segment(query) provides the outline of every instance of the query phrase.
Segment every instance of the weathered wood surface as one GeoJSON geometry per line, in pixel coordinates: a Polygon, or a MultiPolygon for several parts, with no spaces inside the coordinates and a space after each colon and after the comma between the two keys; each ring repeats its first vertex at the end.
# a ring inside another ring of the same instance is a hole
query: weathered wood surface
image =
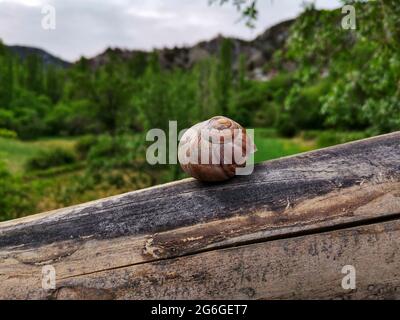
{"type": "Polygon", "coordinates": [[[252,176],[238,177],[224,184],[205,184],[190,179],[77,206],[7,222],[0,223],[0,298],[22,299],[63,298],[163,299],[218,298],[400,298],[400,132],[268,162],[258,166],[252,176]],[[357,271],[357,289],[349,292],[341,288],[341,267],[349,264],[355,266],[357,271]],[[51,264],[56,269],[56,290],[42,290],[42,266],[51,264]]]}

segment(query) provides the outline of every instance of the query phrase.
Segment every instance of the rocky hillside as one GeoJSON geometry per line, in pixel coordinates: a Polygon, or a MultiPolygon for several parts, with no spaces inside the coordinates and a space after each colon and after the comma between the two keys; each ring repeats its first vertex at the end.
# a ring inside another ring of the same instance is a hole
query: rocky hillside
{"type": "MultiPolygon", "coordinates": [[[[234,38],[230,38],[233,44],[233,56],[234,66],[237,67],[240,54],[246,55],[247,67],[257,78],[262,76],[261,67],[270,60],[274,52],[283,46],[289,34],[289,28],[295,20],[288,20],[272,27],[251,41],[246,41],[234,38]]],[[[162,67],[169,69],[176,67],[189,68],[199,61],[208,57],[218,54],[224,39],[221,35],[209,41],[203,41],[191,47],[182,47],[168,48],[157,50],[162,67]]],[[[91,65],[95,68],[105,63],[109,60],[111,55],[116,55],[124,59],[130,59],[139,54],[148,53],[141,51],[136,51],[124,50],[117,48],[108,48],[106,51],[90,60],[91,65]]]]}

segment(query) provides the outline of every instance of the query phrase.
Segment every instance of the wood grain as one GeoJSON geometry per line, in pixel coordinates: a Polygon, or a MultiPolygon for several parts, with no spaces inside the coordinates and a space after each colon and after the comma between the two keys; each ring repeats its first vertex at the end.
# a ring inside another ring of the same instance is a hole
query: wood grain
{"type": "Polygon", "coordinates": [[[97,293],[97,298],[128,299],[313,299],[400,299],[400,221],[396,221],[305,236],[278,240],[232,248],[122,268],[113,269],[61,280],[58,289],[52,292],[51,298],[66,299],[83,299],[91,297],[93,291],[97,293]],[[346,290],[342,289],[342,280],[345,275],[340,272],[345,265],[353,265],[356,271],[356,290],[346,290]]]}
{"type": "Polygon", "coordinates": [[[205,184],[190,179],[21,219],[0,223],[0,298],[24,299],[35,298],[279,298],[391,297],[397,297],[398,243],[398,219],[400,215],[400,132],[259,164],[251,176],[238,177],[224,184],[205,184]],[[346,293],[330,284],[343,276],[336,269],[348,260],[358,263],[361,273],[361,287],[356,292],[346,293]],[[57,271],[57,289],[48,291],[41,289],[41,268],[50,263],[57,271]],[[381,286],[390,285],[390,294],[377,294],[365,288],[372,285],[381,286]],[[256,272],[246,285],[237,277],[244,274],[240,269],[256,272]],[[325,241],[333,251],[328,259],[320,245],[325,241]],[[366,272],[369,267],[387,270],[385,274],[366,272]],[[319,248],[315,257],[307,251],[312,246],[319,248]],[[356,244],[348,234],[359,233],[356,244]],[[328,281],[327,287],[321,286],[317,281],[328,281]],[[375,242],[363,234],[378,238],[375,242]],[[289,272],[297,277],[284,277],[289,272]],[[266,273],[265,268],[276,266],[266,273]],[[313,280],[313,271],[319,280],[313,280]],[[266,281],[259,280],[264,273],[266,281]],[[202,278],[212,280],[201,283],[202,278]],[[157,285],[151,286],[153,280],[157,285]]]}

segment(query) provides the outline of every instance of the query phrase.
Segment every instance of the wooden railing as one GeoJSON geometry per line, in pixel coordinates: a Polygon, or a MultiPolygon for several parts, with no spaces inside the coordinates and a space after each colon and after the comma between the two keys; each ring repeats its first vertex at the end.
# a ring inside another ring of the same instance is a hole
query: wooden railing
{"type": "Polygon", "coordinates": [[[235,178],[225,183],[207,184],[189,179],[55,211],[6,222],[0,224],[0,298],[19,299],[240,299],[335,298],[400,298],[400,132],[386,135],[259,164],[252,175],[235,178]],[[355,289],[343,288],[342,280],[346,275],[341,271],[346,264],[355,268],[355,289]],[[44,266],[51,266],[55,272],[55,288],[46,287],[46,274],[42,273],[44,266]]]}

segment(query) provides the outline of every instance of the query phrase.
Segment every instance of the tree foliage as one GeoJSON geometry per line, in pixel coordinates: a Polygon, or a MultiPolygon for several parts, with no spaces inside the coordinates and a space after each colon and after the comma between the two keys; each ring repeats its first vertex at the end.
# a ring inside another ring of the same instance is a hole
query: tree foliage
{"type": "Polygon", "coordinates": [[[400,128],[400,114],[399,103],[400,57],[398,47],[400,43],[398,28],[400,21],[400,4],[395,1],[358,2],[344,1],[353,4],[356,10],[357,24],[357,30],[343,30],[340,23],[343,16],[339,10],[329,11],[319,11],[311,6],[298,18],[291,31],[291,35],[287,45],[286,58],[295,62],[298,67],[295,74],[296,83],[285,102],[287,112],[298,114],[305,105],[297,101],[300,92],[318,82],[326,81],[330,84],[327,91],[319,94],[316,104],[320,104],[320,112],[323,117],[325,126],[345,130],[352,130],[371,128],[375,133],[392,131],[400,128]]]}

